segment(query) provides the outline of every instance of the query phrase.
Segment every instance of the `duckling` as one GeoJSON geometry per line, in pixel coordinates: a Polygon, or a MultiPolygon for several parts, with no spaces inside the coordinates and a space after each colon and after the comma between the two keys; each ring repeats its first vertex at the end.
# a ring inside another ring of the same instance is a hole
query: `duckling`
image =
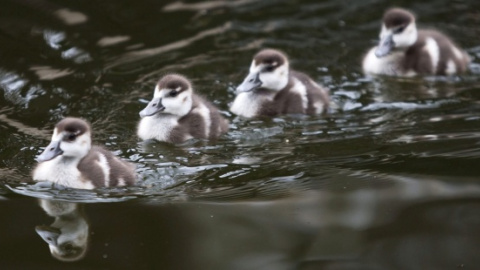
{"type": "Polygon", "coordinates": [[[89,226],[84,215],[82,206],[76,203],[48,200],[40,199],[40,205],[48,215],[55,218],[55,221],[50,225],[44,225],[36,226],[35,230],[49,246],[50,251],[53,257],[59,260],[68,262],[77,261],[83,258],[86,254],[88,245],[89,231],[89,226]]]}
{"type": "Polygon", "coordinates": [[[153,139],[171,143],[181,143],[193,138],[202,139],[213,139],[217,138],[222,134],[228,131],[229,123],[211,103],[199,96],[195,94],[191,83],[186,77],[176,74],[169,74],[160,79],[154,90],[154,97],[140,113],[141,120],[138,125],[137,134],[140,139],[145,140],[153,139]]]}
{"type": "Polygon", "coordinates": [[[135,182],[135,167],[131,164],[121,160],[108,151],[98,146],[91,146],[91,128],[87,122],[79,118],[67,117],[57,123],[54,129],[51,143],[45,148],[44,152],[37,157],[38,164],[33,172],[33,180],[38,181],[48,181],[65,186],[73,188],[86,189],[92,189],[100,187],[107,187],[133,185],[135,182]]]}
{"type": "Polygon", "coordinates": [[[379,45],[372,48],[366,55],[363,61],[363,69],[366,74],[378,74],[404,76],[427,75],[450,75],[467,71],[470,58],[466,53],[452,42],[450,38],[439,32],[434,30],[427,30],[417,29],[414,16],[410,11],[399,8],[391,8],[384,13],[379,45]]]}
{"type": "Polygon", "coordinates": [[[319,114],[327,111],[330,103],[328,90],[320,86],[305,74],[291,69],[289,63],[287,56],[283,53],[274,49],[264,49],[257,53],[254,57],[250,67],[249,73],[242,83],[236,89],[237,95],[230,108],[230,111],[237,115],[249,118],[260,116],[274,116],[284,114],[319,114]]]}

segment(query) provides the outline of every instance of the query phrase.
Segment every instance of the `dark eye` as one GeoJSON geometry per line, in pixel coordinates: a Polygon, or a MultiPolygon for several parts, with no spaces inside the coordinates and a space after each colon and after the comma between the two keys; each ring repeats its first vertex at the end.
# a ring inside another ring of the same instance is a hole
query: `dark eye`
{"type": "Polygon", "coordinates": [[[275,68],[275,66],[269,65],[265,67],[264,70],[266,72],[272,72],[275,68]]]}
{"type": "Polygon", "coordinates": [[[76,139],[76,135],[74,134],[69,134],[67,137],[68,140],[70,141],[74,141],[76,139]]]}
{"type": "Polygon", "coordinates": [[[394,30],[395,35],[396,34],[403,32],[405,30],[405,26],[402,26],[397,28],[394,30]]]}
{"type": "Polygon", "coordinates": [[[176,97],[178,94],[178,92],[176,91],[171,91],[169,94],[170,97],[176,97]]]}

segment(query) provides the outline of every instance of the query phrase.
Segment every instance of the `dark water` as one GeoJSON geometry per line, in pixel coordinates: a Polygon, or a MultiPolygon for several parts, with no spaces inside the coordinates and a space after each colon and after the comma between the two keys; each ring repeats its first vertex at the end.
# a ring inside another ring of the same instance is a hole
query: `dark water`
{"type": "Polygon", "coordinates": [[[379,28],[379,19],[390,1],[264,1],[191,1],[187,2],[145,1],[108,1],[4,0],[0,14],[0,213],[0,269],[413,269],[480,269],[480,4],[476,1],[397,1],[393,4],[414,10],[419,16],[419,24],[440,29],[453,37],[472,56],[471,73],[456,77],[398,78],[367,78],[361,73],[360,64],[364,52],[375,43],[379,28]],[[81,116],[93,123],[95,141],[136,164],[142,179],[139,187],[90,191],[61,190],[27,185],[35,157],[48,143],[53,125],[64,116],[81,116]],[[311,117],[288,116],[271,119],[245,120],[229,114],[228,105],[234,98],[234,88],[246,74],[252,55],[263,47],[276,47],[288,53],[294,66],[329,88],[338,107],[330,115],[311,117]],[[155,82],[167,72],[178,72],[191,78],[198,92],[215,102],[231,123],[229,133],[216,142],[195,141],[176,146],[167,144],[144,145],[138,142],[135,132],[139,112],[151,96],[155,82]],[[66,263],[52,257],[47,244],[35,231],[52,225],[56,230],[77,239],[76,246],[64,246],[84,254],[81,259],[66,263]],[[40,207],[38,200],[57,199],[56,207],[69,215],[50,217],[40,207]]]}

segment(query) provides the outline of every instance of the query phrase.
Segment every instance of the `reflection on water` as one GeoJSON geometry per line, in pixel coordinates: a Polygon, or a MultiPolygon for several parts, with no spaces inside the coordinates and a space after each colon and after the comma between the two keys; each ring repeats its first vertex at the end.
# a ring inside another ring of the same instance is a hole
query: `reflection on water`
{"type": "MultiPolygon", "coordinates": [[[[393,188],[383,191],[358,191],[344,195],[328,192],[311,192],[300,193],[293,197],[265,202],[241,202],[229,204],[203,203],[186,207],[187,222],[196,224],[196,229],[201,232],[192,239],[194,250],[200,250],[190,257],[204,269],[323,269],[385,269],[415,269],[420,265],[427,265],[435,269],[446,269],[463,264],[479,265],[474,251],[480,240],[477,232],[471,239],[468,234],[474,232],[479,221],[472,213],[480,208],[478,202],[466,205],[461,202],[445,200],[443,205],[437,202],[441,192],[434,192],[436,186],[433,182],[429,192],[418,191],[414,196],[408,194],[417,187],[406,184],[404,199],[392,199],[397,195],[393,188]],[[435,199],[437,203],[433,205],[428,204],[429,199],[435,199]],[[405,230],[403,226],[413,227],[415,230],[405,230]],[[439,250],[435,250],[435,245],[443,246],[439,250]],[[431,252],[423,250],[426,246],[431,252]]],[[[444,196],[454,198],[465,194],[461,191],[444,196]]],[[[470,193],[474,197],[478,196],[478,191],[470,193]]]]}
{"type": "Polygon", "coordinates": [[[362,56],[377,40],[380,17],[391,1],[276,0],[254,1],[126,1],[68,2],[45,0],[19,0],[3,2],[0,17],[0,215],[4,221],[0,225],[1,269],[67,268],[96,269],[434,269],[479,268],[478,249],[480,242],[478,230],[480,155],[480,47],[478,42],[480,19],[477,0],[402,1],[402,6],[415,10],[423,26],[441,29],[466,49],[472,59],[471,72],[462,76],[414,78],[364,77],[360,65],[362,56]],[[90,190],[76,190],[28,183],[35,156],[41,152],[53,124],[65,116],[81,116],[92,122],[94,140],[119,156],[135,163],[142,181],[136,187],[90,190]],[[234,90],[248,70],[252,55],[264,47],[278,48],[289,54],[293,66],[310,74],[316,82],[330,88],[332,100],[339,106],[326,116],[283,116],[278,118],[245,120],[232,115],[228,109],[235,96],[234,90]],[[139,143],[135,134],[138,116],[156,81],[167,72],[177,72],[189,76],[200,93],[213,102],[230,121],[230,131],[216,142],[190,141],[181,145],[139,143]],[[48,254],[45,238],[54,254],[75,253],[80,259],[67,265],[48,254]],[[47,215],[38,209],[39,198],[47,215]],[[77,238],[66,247],[64,240],[77,238]]]}
{"type": "MultiPolygon", "coordinates": [[[[140,268],[163,267],[170,269],[389,269],[417,269],[418,265],[425,265],[434,269],[446,269],[480,264],[476,249],[480,242],[480,235],[477,231],[480,221],[477,214],[480,209],[480,187],[472,181],[466,182],[447,177],[432,178],[415,175],[390,175],[361,171],[328,169],[322,184],[317,177],[308,181],[292,178],[277,179],[268,184],[228,189],[221,188],[199,191],[177,192],[170,202],[139,196],[135,201],[98,204],[96,199],[84,193],[87,205],[54,200],[40,199],[40,205],[48,215],[56,219],[50,226],[35,226],[37,232],[49,246],[52,255],[59,260],[70,261],[79,260],[85,265],[109,265],[113,267],[135,267],[140,268]],[[88,211],[88,224],[83,207],[88,211]]],[[[25,209],[20,200],[1,201],[0,214],[5,214],[6,209],[25,209]]],[[[33,216],[22,217],[24,224],[38,224],[41,218],[33,216]]],[[[27,195],[43,198],[46,194],[38,190],[27,195]]],[[[2,244],[7,245],[18,238],[6,236],[2,244]]],[[[79,196],[80,190],[65,190],[72,196],[79,196]]],[[[39,237],[31,233],[28,240],[36,242],[39,237]]],[[[20,216],[10,216],[14,223],[20,216]]],[[[31,200],[29,208],[37,209],[31,200]]]]}
{"type": "Polygon", "coordinates": [[[89,234],[89,226],[83,212],[83,205],[75,203],[66,202],[51,200],[45,200],[43,199],[39,201],[42,208],[46,213],[48,215],[55,218],[54,222],[50,225],[44,225],[36,226],[35,230],[38,234],[48,245],[51,253],[53,257],[61,261],[71,262],[80,260],[85,256],[87,249],[89,234]]]}

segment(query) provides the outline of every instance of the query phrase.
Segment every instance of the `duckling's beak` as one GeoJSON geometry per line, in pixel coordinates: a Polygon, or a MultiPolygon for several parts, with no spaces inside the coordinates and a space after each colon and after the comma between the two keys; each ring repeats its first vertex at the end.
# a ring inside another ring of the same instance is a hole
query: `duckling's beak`
{"type": "Polygon", "coordinates": [[[52,141],[45,149],[37,158],[36,160],[39,162],[42,162],[50,160],[54,158],[59,155],[63,154],[63,152],[60,147],[60,141],[52,141]]]}
{"type": "Polygon", "coordinates": [[[380,42],[375,51],[375,56],[376,54],[377,58],[380,58],[389,54],[393,48],[394,48],[395,44],[393,40],[393,34],[389,34],[380,40],[380,42]]]}
{"type": "Polygon", "coordinates": [[[40,236],[46,242],[50,245],[55,246],[57,246],[59,235],[60,237],[61,233],[60,229],[49,226],[43,226],[36,226],[35,230],[40,236]]]}
{"type": "Polygon", "coordinates": [[[147,106],[139,113],[142,118],[147,116],[151,116],[161,111],[165,110],[165,108],[162,104],[162,99],[160,98],[154,98],[153,100],[149,102],[147,106]]]}
{"type": "Polygon", "coordinates": [[[259,77],[260,73],[258,72],[253,72],[255,73],[250,73],[244,80],[241,85],[238,86],[236,90],[238,94],[239,93],[252,91],[259,88],[262,84],[262,82],[259,77]]]}

